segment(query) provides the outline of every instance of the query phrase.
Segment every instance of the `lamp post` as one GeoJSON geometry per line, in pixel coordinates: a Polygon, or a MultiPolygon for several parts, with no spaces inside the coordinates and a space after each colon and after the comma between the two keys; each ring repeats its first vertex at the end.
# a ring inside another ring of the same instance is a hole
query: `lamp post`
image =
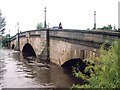
{"type": "Polygon", "coordinates": [[[44,16],[45,19],[44,24],[44,28],[46,28],[46,7],[44,8],[44,12],[45,18],[44,16]]]}
{"type": "Polygon", "coordinates": [[[96,29],[96,11],[94,11],[94,29],[96,29]]]}

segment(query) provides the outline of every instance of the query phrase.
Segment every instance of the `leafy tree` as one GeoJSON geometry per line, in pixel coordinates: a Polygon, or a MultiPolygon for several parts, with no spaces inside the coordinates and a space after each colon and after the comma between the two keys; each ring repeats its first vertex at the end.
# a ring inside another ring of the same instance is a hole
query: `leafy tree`
{"type": "Polygon", "coordinates": [[[8,34],[5,36],[3,36],[2,43],[2,47],[9,47],[10,37],[10,35],[8,34]]]}
{"type": "Polygon", "coordinates": [[[2,13],[0,9],[0,33],[4,34],[5,26],[6,26],[6,22],[4,17],[2,17],[2,13]]]}
{"type": "Polygon", "coordinates": [[[41,23],[37,23],[37,28],[36,26],[37,30],[39,30],[43,29],[43,24],[41,23]]]}
{"type": "MultiPolygon", "coordinates": [[[[109,88],[107,89],[112,88],[120,88],[120,55],[119,57],[120,53],[120,39],[119,39],[115,41],[114,41],[112,45],[107,50],[104,48],[105,44],[103,44],[100,50],[100,55],[98,59],[97,60],[99,63],[98,64],[94,66],[94,73],[91,73],[89,80],[88,78],[86,78],[86,75],[81,75],[83,76],[81,77],[85,77],[83,78],[89,81],[89,84],[79,85],[73,85],[73,88],[109,88]]],[[[78,75],[78,73],[76,74],[78,75]]],[[[82,76],[80,75],[78,76],[82,76]]],[[[80,73],[81,74],[80,72],[79,75],[80,73]]]]}
{"type": "Polygon", "coordinates": [[[2,38],[3,38],[2,34],[4,34],[6,22],[4,17],[2,17],[2,13],[0,9],[0,47],[2,47],[2,38]]]}
{"type": "Polygon", "coordinates": [[[112,28],[112,25],[107,25],[109,26],[103,26],[102,28],[98,28],[98,29],[103,30],[112,30],[113,26],[112,28]]]}

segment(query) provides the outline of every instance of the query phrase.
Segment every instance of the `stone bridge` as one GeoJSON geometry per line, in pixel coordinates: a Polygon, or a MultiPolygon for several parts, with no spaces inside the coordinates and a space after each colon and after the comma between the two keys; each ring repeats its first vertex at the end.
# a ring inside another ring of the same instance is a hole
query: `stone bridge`
{"type": "Polygon", "coordinates": [[[45,55],[47,59],[56,64],[61,66],[62,65],[71,60],[79,59],[83,60],[84,59],[93,60],[94,62],[95,58],[100,54],[98,54],[98,50],[101,44],[106,40],[107,40],[111,43],[116,39],[119,37],[120,37],[120,33],[111,31],[111,32],[106,31],[94,30],[95,31],[79,30],[64,29],[58,30],[45,29],[41,30],[34,30],[18,33],[20,34],[17,34],[11,38],[11,48],[18,50],[19,50],[24,54],[22,55],[31,56],[35,56],[40,57],[43,55],[45,55]]]}

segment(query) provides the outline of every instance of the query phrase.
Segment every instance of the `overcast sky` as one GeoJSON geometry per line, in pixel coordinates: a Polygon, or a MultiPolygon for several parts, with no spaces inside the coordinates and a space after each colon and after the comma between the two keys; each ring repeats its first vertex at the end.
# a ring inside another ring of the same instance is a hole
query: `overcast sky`
{"type": "Polygon", "coordinates": [[[82,29],[93,28],[94,22],[94,11],[96,11],[96,16],[97,28],[100,27],[110,24],[113,26],[115,24],[117,28],[118,26],[118,1],[120,0],[0,0],[0,8],[3,14],[6,18],[6,20],[7,24],[6,29],[7,34],[10,28],[10,34],[13,35],[17,32],[16,27],[18,21],[20,25],[19,26],[20,31],[24,31],[36,29],[36,26],[38,22],[44,22],[44,7],[48,8],[47,9],[47,24],[48,22],[50,27],[57,26],[61,21],[63,28],[70,29],[82,29]]]}

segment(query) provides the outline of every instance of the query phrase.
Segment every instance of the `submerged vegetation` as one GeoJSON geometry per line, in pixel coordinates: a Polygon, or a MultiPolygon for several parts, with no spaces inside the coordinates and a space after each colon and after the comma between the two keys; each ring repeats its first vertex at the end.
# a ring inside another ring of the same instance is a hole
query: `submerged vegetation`
{"type": "Polygon", "coordinates": [[[119,67],[120,63],[120,41],[119,39],[115,41],[114,41],[110,47],[108,48],[110,49],[105,49],[105,47],[106,43],[103,44],[100,49],[100,55],[97,59],[97,63],[94,65],[91,64],[87,65],[87,66],[84,71],[85,72],[89,72],[89,75],[84,74],[79,71],[80,72],[76,72],[76,71],[74,68],[73,71],[75,76],[79,78],[79,77],[83,79],[85,81],[87,81],[87,83],[82,85],[76,84],[78,85],[73,85],[72,89],[73,88],[120,88],[120,65],[119,67]]]}

